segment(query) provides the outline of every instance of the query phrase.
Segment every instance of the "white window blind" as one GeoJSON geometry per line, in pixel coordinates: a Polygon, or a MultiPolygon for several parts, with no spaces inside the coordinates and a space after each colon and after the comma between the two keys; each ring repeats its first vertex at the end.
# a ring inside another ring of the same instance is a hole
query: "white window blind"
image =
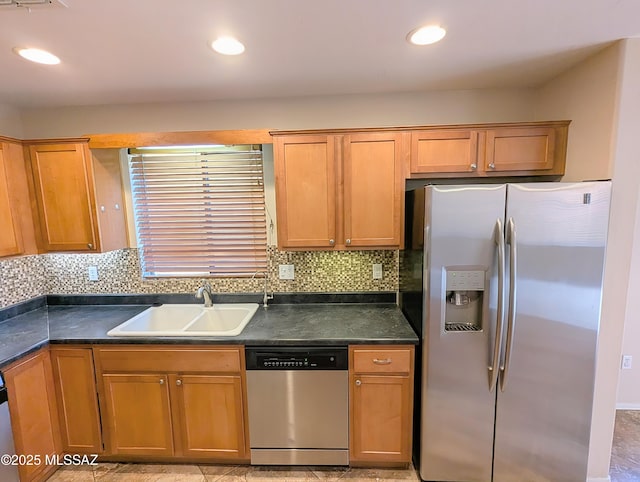
{"type": "Polygon", "coordinates": [[[150,148],[130,149],[130,168],[136,227],[144,277],[205,276],[235,277],[250,276],[265,272],[267,267],[266,234],[262,153],[259,146],[211,146],[194,148],[150,148]]]}

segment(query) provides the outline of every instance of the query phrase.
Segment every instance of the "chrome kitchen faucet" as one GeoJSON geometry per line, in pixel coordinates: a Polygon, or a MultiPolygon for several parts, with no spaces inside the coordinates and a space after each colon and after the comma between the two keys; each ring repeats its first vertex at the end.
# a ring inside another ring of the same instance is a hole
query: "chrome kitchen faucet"
{"type": "Polygon", "coordinates": [[[200,286],[196,292],[195,297],[198,299],[202,299],[204,296],[204,307],[213,307],[212,298],[211,286],[208,282],[204,282],[202,286],[200,286]]]}

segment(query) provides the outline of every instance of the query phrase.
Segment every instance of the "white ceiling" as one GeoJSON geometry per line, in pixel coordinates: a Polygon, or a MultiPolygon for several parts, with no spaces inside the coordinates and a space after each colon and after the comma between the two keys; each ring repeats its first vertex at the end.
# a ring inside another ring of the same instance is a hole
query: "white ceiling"
{"type": "Polygon", "coordinates": [[[547,80],[612,41],[640,34],[640,0],[64,0],[68,7],[32,8],[0,7],[0,103],[21,107],[187,101],[455,89],[535,86],[547,80]],[[438,45],[415,47],[405,41],[408,31],[428,23],[440,23],[449,33],[438,45]],[[38,47],[51,51],[63,60],[59,66],[36,65],[22,59],[11,51],[16,46],[38,47]],[[234,35],[246,45],[245,55],[225,58],[209,49],[209,42],[219,35],[234,35]]]}

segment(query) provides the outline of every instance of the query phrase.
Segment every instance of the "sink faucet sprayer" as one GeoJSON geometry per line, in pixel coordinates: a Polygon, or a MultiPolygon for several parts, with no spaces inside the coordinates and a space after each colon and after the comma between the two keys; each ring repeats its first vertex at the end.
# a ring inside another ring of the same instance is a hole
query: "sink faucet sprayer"
{"type": "Polygon", "coordinates": [[[204,296],[204,307],[213,307],[212,298],[211,286],[208,282],[204,282],[202,286],[199,287],[195,295],[196,299],[202,299],[204,296]]]}

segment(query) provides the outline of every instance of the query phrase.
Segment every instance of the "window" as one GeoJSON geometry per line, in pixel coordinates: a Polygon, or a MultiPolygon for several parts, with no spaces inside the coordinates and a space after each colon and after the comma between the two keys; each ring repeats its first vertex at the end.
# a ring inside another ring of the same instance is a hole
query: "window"
{"type": "Polygon", "coordinates": [[[262,154],[260,146],[209,146],[182,148],[148,148],[130,149],[130,169],[136,228],[140,250],[143,277],[197,277],[206,276],[237,277],[250,276],[266,271],[267,264],[266,243],[266,224],[262,154]]]}

